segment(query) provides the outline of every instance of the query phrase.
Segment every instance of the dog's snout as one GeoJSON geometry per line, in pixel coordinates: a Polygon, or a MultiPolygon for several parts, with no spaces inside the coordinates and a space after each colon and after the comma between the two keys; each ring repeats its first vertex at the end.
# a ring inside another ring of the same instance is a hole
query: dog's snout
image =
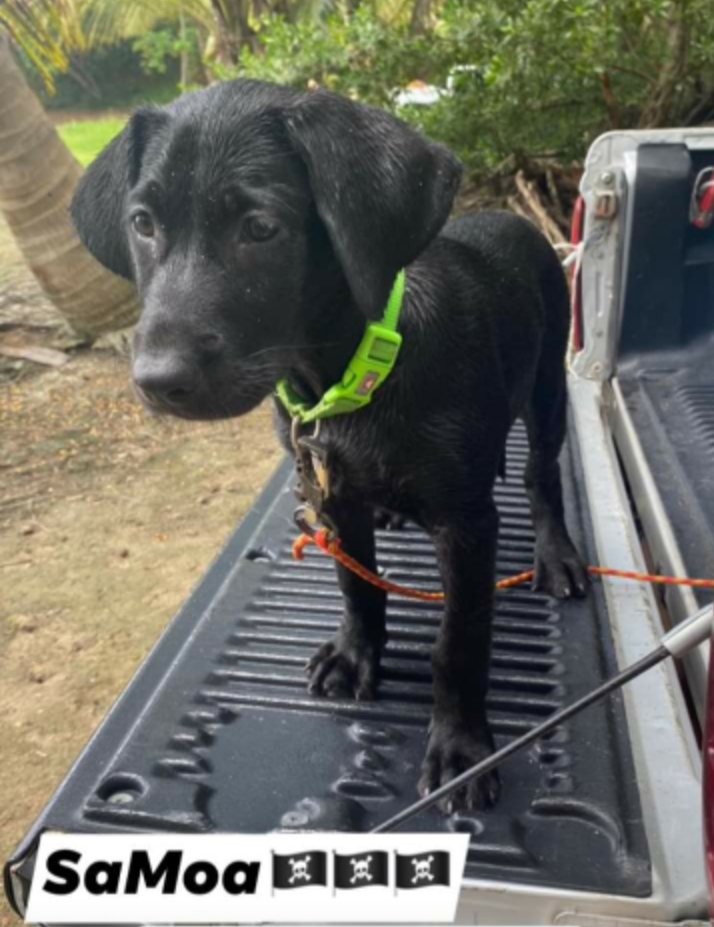
{"type": "Polygon", "coordinates": [[[133,371],[134,382],[141,392],[149,399],[175,406],[179,406],[186,402],[196,389],[197,383],[197,373],[189,363],[179,357],[140,356],[135,361],[133,371]]]}

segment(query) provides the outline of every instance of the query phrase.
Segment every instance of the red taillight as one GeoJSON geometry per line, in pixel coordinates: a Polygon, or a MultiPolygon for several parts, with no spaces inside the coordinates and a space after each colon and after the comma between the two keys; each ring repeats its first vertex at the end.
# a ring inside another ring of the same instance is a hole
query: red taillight
{"type": "Polygon", "coordinates": [[[690,202],[690,221],[696,227],[702,229],[708,229],[714,220],[714,167],[707,167],[700,171],[695,181],[690,202]]]}
{"type": "MultiPolygon", "coordinates": [[[[707,709],[703,749],[703,806],[706,866],[709,887],[710,907],[710,918],[714,924],[714,660],[710,658],[708,676],[708,686],[707,709]]],[[[711,645],[714,649],[714,638],[711,645]]]]}
{"type": "MultiPolygon", "coordinates": [[[[581,290],[581,283],[577,263],[574,263],[570,269],[572,320],[572,346],[575,351],[580,351],[583,346],[582,323],[581,290]]],[[[582,196],[578,196],[574,208],[571,225],[570,243],[576,246],[581,242],[583,233],[585,212],[585,204],[582,196]]]]}

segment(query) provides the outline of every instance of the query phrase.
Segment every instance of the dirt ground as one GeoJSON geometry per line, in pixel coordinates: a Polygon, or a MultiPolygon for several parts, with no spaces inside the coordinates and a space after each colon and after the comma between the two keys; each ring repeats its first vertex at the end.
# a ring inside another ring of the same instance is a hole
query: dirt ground
{"type": "MultiPolygon", "coordinates": [[[[146,417],[128,383],[127,358],[112,348],[69,348],[70,362],[56,369],[0,356],[0,818],[0,862],[4,862],[191,587],[195,584],[280,458],[267,405],[241,420],[212,425],[146,417]]],[[[68,348],[72,341],[24,268],[6,227],[0,224],[0,346],[30,344],[68,348]]],[[[0,894],[0,926],[19,924],[0,894]]]]}

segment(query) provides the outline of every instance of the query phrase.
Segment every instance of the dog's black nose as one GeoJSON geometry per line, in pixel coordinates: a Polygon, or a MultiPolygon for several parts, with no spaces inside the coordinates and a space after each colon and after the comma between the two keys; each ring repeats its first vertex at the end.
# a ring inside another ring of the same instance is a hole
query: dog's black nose
{"type": "Polygon", "coordinates": [[[134,361],[133,374],[134,383],[149,400],[156,400],[169,405],[179,406],[186,402],[194,392],[197,384],[197,378],[195,370],[181,358],[161,357],[148,356],[140,356],[134,361]]]}

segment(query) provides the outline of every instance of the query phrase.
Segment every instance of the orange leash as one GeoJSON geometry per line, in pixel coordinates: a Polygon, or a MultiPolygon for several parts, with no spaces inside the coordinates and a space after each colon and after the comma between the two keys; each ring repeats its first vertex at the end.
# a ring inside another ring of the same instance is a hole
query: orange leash
{"type": "MultiPolygon", "coordinates": [[[[365,581],[385,591],[409,598],[430,601],[440,601],[444,599],[444,592],[431,592],[403,586],[385,579],[367,569],[342,550],[339,539],[331,538],[327,529],[318,529],[312,537],[307,534],[301,534],[292,545],[292,553],[295,560],[303,560],[305,547],[312,543],[365,581]]],[[[590,574],[665,585],[714,589],[714,579],[694,579],[657,575],[593,566],[587,568],[590,574]]],[[[496,582],[496,588],[500,589],[509,588],[524,583],[533,578],[535,572],[531,570],[496,582]]]]}

